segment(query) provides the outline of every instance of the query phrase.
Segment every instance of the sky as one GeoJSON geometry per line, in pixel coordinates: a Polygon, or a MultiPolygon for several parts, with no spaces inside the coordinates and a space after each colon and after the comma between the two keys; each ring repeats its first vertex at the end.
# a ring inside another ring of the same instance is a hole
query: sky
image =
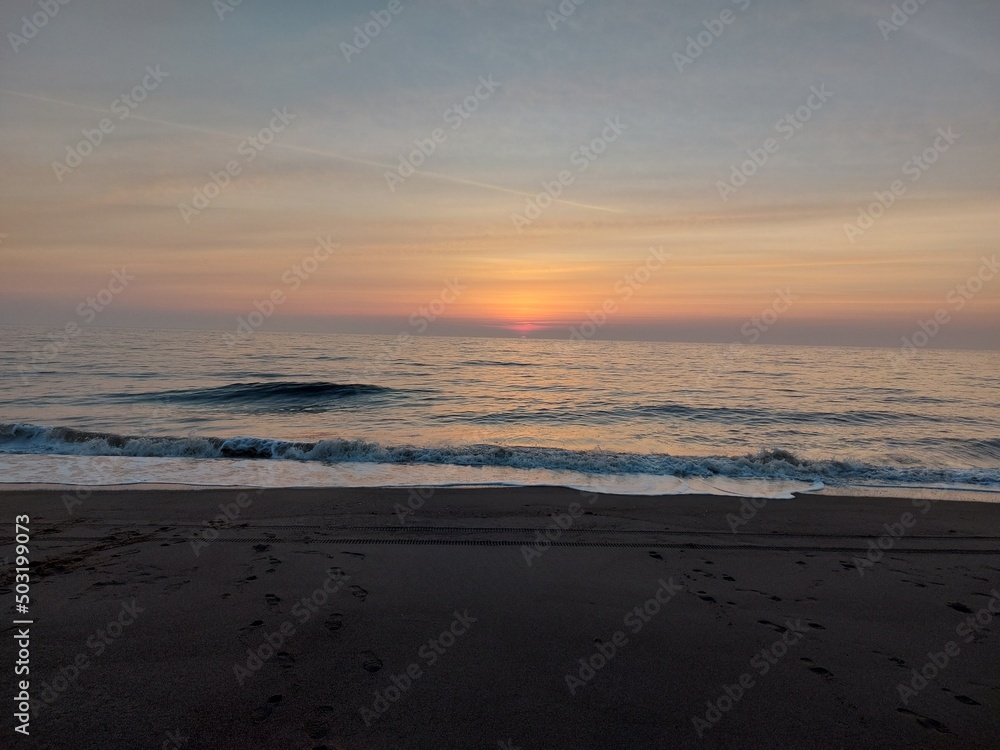
{"type": "Polygon", "coordinates": [[[404,0],[327,3],[213,0],[6,0],[0,17],[0,323],[232,329],[241,324],[273,330],[592,338],[897,347],[915,336],[928,346],[1000,349],[1000,272],[994,267],[1000,236],[1000,5],[994,1],[726,0],[699,2],[404,0]]]}

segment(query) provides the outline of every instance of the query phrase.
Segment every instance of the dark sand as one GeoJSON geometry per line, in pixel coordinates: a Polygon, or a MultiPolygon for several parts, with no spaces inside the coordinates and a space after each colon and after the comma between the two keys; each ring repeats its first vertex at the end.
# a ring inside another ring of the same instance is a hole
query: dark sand
{"type": "MultiPolygon", "coordinates": [[[[31,690],[35,699],[49,698],[32,719],[30,740],[12,732],[14,646],[9,615],[3,623],[3,747],[73,748],[522,748],[1000,748],[1000,632],[988,609],[1000,584],[1000,505],[812,496],[768,503],[734,535],[725,514],[739,512],[739,498],[591,496],[564,489],[437,490],[402,524],[393,506],[417,503],[408,490],[251,490],[240,509],[236,491],[128,490],[95,492],[67,513],[61,491],[0,493],[7,529],[0,556],[12,557],[10,522],[17,513],[31,515],[33,557],[31,690]],[[577,502],[583,511],[552,547],[526,563],[523,546],[577,502]],[[860,573],[854,559],[907,512],[915,522],[881,559],[860,573]],[[903,702],[898,689],[935,654],[951,649],[947,665],[903,702]],[[220,513],[220,503],[239,510],[236,520],[219,522],[218,539],[195,552],[189,538],[220,513]],[[581,671],[580,660],[592,657],[600,669],[581,671]],[[989,624],[959,632],[978,616],[989,624]],[[301,603],[315,594],[320,606],[301,603]]],[[[4,599],[12,601],[10,565],[3,568],[4,599]]]]}

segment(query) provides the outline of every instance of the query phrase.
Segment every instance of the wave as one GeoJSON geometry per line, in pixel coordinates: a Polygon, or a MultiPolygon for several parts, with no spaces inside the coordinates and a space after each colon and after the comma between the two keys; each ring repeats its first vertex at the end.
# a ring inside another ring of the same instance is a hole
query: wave
{"type": "Polygon", "coordinates": [[[109,394],[108,398],[115,400],[202,404],[237,405],[288,409],[321,408],[333,402],[356,397],[395,392],[390,388],[366,384],[344,384],[325,382],[276,381],[264,382],[234,383],[217,387],[133,393],[121,393],[109,394]]]}
{"type": "Polygon", "coordinates": [[[945,421],[941,418],[923,414],[860,410],[837,412],[815,411],[778,411],[772,408],[764,409],[725,407],[697,407],[674,403],[639,405],[632,410],[637,413],[675,416],[693,420],[736,422],[750,424],[764,423],[769,424],[785,422],[800,425],[804,423],[827,423],[853,425],[927,422],[936,423],[945,421]]]}
{"type": "Polygon", "coordinates": [[[310,442],[251,437],[182,437],[132,436],[26,424],[0,424],[0,453],[57,454],[104,456],[261,459],[339,463],[420,464],[531,469],[565,470],[594,475],[647,475],[686,478],[714,478],[792,480],[842,485],[864,481],[900,485],[957,484],[1000,487],[1000,469],[968,469],[878,465],[856,461],[807,459],[785,450],[770,449],[738,456],[686,456],[480,444],[442,447],[388,446],[361,440],[332,439],[310,442]]]}
{"type": "Polygon", "coordinates": [[[456,363],[460,366],[496,367],[534,367],[536,363],[532,363],[509,361],[483,360],[467,360],[456,363]]]}

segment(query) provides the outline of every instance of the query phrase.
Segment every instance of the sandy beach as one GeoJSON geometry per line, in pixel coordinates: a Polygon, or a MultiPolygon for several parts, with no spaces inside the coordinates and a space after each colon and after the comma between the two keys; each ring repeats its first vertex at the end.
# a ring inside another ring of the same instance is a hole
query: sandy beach
{"type": "MultiPolygon", "coordinates": [[[[736,497],[609,497],[556,488],[421,490],[219,490],[7,491],[1,496],[8,516],[30,515],[32,567],[30,664],[31,746],[43,748],[468,748],[802,748],[995,747],[1000,731],[1000,646],[993,617],[1000,609],[999,504],[819,496],[751,504],[736,497]]],[[[10,678],[16,650],[7,646],[4,693],[16,693],[10,678]]],[[[12,588],[10,564],[4,568],[4,595],[12,588]]]]}

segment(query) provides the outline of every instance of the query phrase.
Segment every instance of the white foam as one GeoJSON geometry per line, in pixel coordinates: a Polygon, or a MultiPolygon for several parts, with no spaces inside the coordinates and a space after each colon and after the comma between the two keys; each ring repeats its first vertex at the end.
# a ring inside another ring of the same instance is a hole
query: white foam
{"type": "Polygon", "coordinates": [[[645,474],[610,474],[596,475],[564,470],[437,464],[388,464],[372,462],[321,463],[314,461],[277,461],[273,460],[19,454],[0,454],[0,485],[56,485],[85,487],[171,485],[217,487],[395,487],[426,486],[449,487],[554,486],[607,494],[659,496],[664,495],[704,494],[790,500],[795,494],[820,490],[823,485],[817,482],[775,479],[693,478],[645,474]]]}

